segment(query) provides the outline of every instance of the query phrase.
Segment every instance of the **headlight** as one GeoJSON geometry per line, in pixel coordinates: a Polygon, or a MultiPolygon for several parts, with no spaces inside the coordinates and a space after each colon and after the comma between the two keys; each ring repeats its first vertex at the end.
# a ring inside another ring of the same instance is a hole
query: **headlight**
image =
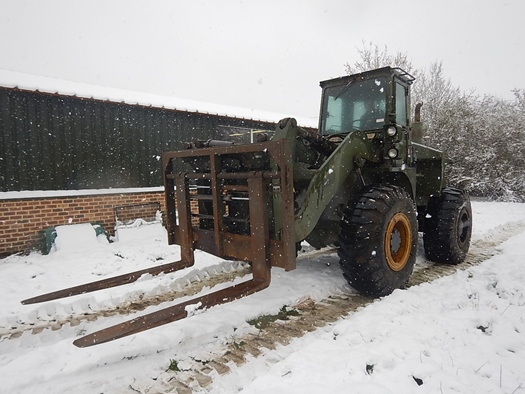
{"type": "Polygon", "coordinates": [[[387,134],[392,137],[396,135],[397,131],[397,129],[393,126],[389,126],[387,130],[387,134]]]}
{"type": "Polygon", "coordinates": [[[398,156],[398,150],[394,148],[392,148],[388,150],[388,154],[387,152],[389,158],[394,159],[398,156]]]}

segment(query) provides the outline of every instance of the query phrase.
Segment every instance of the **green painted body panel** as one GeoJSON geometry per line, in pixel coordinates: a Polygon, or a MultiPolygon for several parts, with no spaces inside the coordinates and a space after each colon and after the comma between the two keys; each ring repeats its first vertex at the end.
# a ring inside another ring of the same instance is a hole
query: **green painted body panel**
{"type": "MultiPolygon", "coordinates": [[[[296,240],[299,241],[306,238],[314,228],[318,222],[323,212],[335,195],[343,186],[351,173],[355,171],[356,167],[356,160],[363,159],[371,161],[375,159],[373,147],[363,132],[356,131],[349,134],[317,171],[306,191],[306,198],[296,214],[295,225],[296,240]]],[[[348,185],[353,189],[357,189],[356,185],[348,185]]]]}
{"type": "Polygon", "coordinates": [[[410,120],[410,86],[415,79],[401,69],[386,67],[362,73],[321,82],[323,92],[318,133],[316,137],[297,127],[294,120],[284,119],[276,129],[274,139],[286,138],[292,146],[294,167],[294,189],[296,194],[295,237],[297,242],[305,239],[315,247],[325,246],[336,241],[340,228],[339,224],[343,210],[354,197],[373,184],[390,184],[403,187],[413,199],[418,208],[424,210],[431,195],[439,194],[444,186],[444,157],[442,152],[422,144],[423,134],[418,112],[415,123],[410,120]],[[359,130],[357,118],[364,113],[366,89],[375,90],[374,99],[381,111],[369,128],[359,130]],[[338,140],[331,149],[326,146],[333,136],[338,140]],[[390,128],[396,129],[394,134],[386,132],[390,128]],[[393,157],[388,156],[394,149],[397,155],[393,157]],[[317,159],[311,154],[319,151],[317,159]],[[303,144],[304,139],[310,142],[303,144]]]}
{"type": "Polygon", "coordinates": [[[414,150],[414,154],[416,158],[416,189],[417,191],[415,199],[417,206],[427,206],[430,195],[439,194],[446,185],[444,172],[445,166],[445,159],[442,151],[417,143],[413,143],[414,150]]]}

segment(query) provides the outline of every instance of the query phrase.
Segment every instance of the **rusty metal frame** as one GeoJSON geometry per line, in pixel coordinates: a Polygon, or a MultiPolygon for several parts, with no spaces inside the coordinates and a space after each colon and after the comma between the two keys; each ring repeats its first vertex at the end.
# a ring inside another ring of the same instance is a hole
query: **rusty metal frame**
{"type": "Polygon", "coordinates": [[[295,244],[292,152],[290,144],[284,140],[247,145],[207,148],[173,152],[165,152],[162,157],[165,176],[165,193],[167,212],[168,243],[180,245],[184,255],[191,254],[190,249],[200,249],[220,257],[253,262],[258,259],[258,249],[263,239],[268,246],[267,258],[271,266],[281,267],[288,271],[295,269],[295,244]],[[221,216],[224,210],[220,200],[221,189],[220,181],[226,179],[241,179],[246,181],[249,195],[250,221],[261,223],[261,230],[249,235],[231,234],[221,224],[221,216]],[[211,201],[213,205],[213,230],[197,229],[191,227],[191,217],[189,180],[208,179],[211,185],[211,201]],[[221,172],[217,161],[221,155],[266,152],[274,164],[273,168],[262,171],[232,172],[221,172]],[[174,159],[194,158],[197,157],[206,157],[210,164],[210,171],[201,173],[177,172],[173,165],[174,159]],[[283,216],[279,220],[284,224],[277,237],[270,238],[268,227],[268,213],[266,208],[270,204],[278,204],[274,210],[283,216]],[[279,196],[270,202],[263,180],[267,182],[279,196]]]}
{"type": "Polygon", "coordinates": [[[81,294],[133,282],[145,274],[155,275],[187,268],[194,264],[194,249],[200,249],[225,258],[232,258],[250,262],[252,266],[252,279],[128,321],[87,335],[72,342],[79,347],[86,347],[107,342],[188,317],[187,307],[193,306],[199,310],[228,302],[262,290],[269,286],[271,279],[271,267],[275,266],[290,270],[295,268],[294,212],[293,207],[293,172],[291,160],[291,146],[284,140],[244,146],[209,148],[186,151],[164,153],[162,160],[165,177],[165,194],[166,198],[168,238],[170,244],[180,244],[182,260],[45,294],[22,301],[25,304],[47,301],[81,294]],[[222,222],[224,207],[221,197],[223,189],[233,186],[223,184],[226,179],[244,180],[245,184],[232,188],[241,188],[248,193],[250,230],[249,235],[229,233],[222,222]],[[209,199],[213,206],[213,229],[197,229],[192,226],[190,180],[206,177],[210,180],[211,195],[209,199]],[[218,158],[222,155],[254,152],[268,153],[271,165],[260,170],[230,173],[221,171],[218,158]],[[174,172],[173,159],[197,156],[208,156],[211,171],[204,173],[174,172]],[[271,218],[266,209],[272,205],[271,212],[282,216],[279,221],[273,220],[274,226],[277,222],[283,224],[271,237],[270,224],[271,218]]]}

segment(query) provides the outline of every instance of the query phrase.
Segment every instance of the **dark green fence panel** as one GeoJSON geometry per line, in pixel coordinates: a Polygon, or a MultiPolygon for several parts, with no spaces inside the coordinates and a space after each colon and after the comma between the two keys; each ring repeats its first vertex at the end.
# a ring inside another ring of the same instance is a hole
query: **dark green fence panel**
{"type": "Polygon", "coordinates": [[[160,155],[162,151],[180,149],[183,142],[197,139],[220,138],[220,126],[226,126],[273,130],[275,124],[244,119],[97,100],[0,87],[0,191],[43,190],[63,190],[132,187],[150,187],[162,185],[160,155]]]}

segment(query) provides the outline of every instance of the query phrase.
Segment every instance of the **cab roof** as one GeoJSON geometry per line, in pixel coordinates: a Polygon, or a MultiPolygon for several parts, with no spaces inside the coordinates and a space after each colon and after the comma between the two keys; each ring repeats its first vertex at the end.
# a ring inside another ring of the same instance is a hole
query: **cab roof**
{"type": "Polygon", "coordinates": [[[380,76],[385,76],[389,77],[395,75],[406,83],[411,85],[414,81],[415,77],[410,74],[402,69],[398,67],[392,67],[389,66],[350,75],[338,77],[320,82],[320,86],[323,88],[327,86],[338,86],[347,84],[352,81],[365,80],[380,76]]]}

